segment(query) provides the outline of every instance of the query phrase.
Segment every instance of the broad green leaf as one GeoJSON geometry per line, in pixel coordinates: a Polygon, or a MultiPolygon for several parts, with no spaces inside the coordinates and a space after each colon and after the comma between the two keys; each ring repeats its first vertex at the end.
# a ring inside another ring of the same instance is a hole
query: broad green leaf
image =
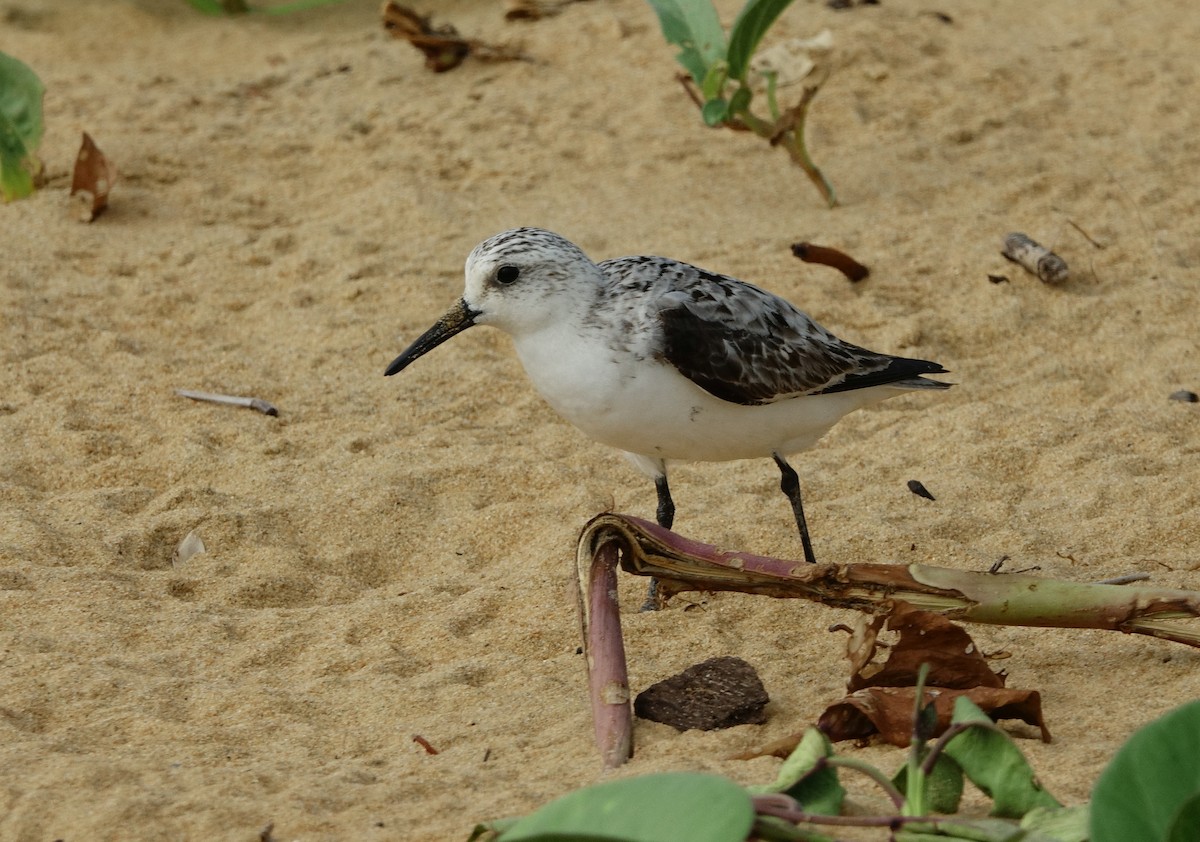
{"type": "Polygon", "coordinates": [[[976,721],[987,723],[987,727],[970,728],[952,739],[945,747],[945,753],[958,762],[967,777],[982,791],[993,799],[992,816],[1019,818],[1035,807],[1057,807],[1061,806],[1040,784],[1022,753],[1006,734],[994,728],[990,718],[965,696],[961,696],[956,700],[952,723],[976,721]]]}
{"type": "Polygon", "coordinates": [[[714,8],[709,0],[647,0],[657,14],[664,37],[670,43],[682,48],[676,58],[698,84],[702,86],[711,66],[725,58],[726,48],[725,36],[714,8]]]}
{"type": "Polygon", "coordinates": [[[846,792],[839,781],[836,769],[832,767],[816,768],[820,761],[834,754],[833,746],[826,735],[818,729],[809,727],[805,732],[798,745],[784,761],[780,768],[775,782],[771,785],[751,788],[753,793],[786,793],[796,800],[806,812],[821,815],[839,815],[846,792]]]}
{"type": "Polygon", "coordinates": [[[1183,803],[1173,819],[1168,834],[1168,842],[1195,842],[1200,839],[1200,794],[1196,794],[1183,803]]]}
{"type": "Polygon", "coordinates": [[[0,194],[7,201],[25,197],[34,191],[33,177],[41,168],[35,153],[43,134],[42,105],[44,87],[34,72],[22,62],[0,52],[0,194]]]}
{"type": "Polygon", "coordinates": [[[500,836],[501,842],[514,842],[518,840],[618,842],[739,842],[745,839],[754,821],[754,810],[749,794],[730,779],[711,774],[681,772],[656,774],[605,782],[569,793],[519,821],[500,836]]]}
{"type": "MultiPolygon", "coordinates": [[[[1200,791],[1200,700],[1180,707],[1140,729],[1129,738],[1099,777],[1093,790],[1091,809],[1091,837],[1094,842],[1125,842],[1136,839],[1140,842],[1162,842],[1173,838],[1173,825],[1180,819],[1182,828],[1196,821],[1195,800],[1200,791]]],[[[1200,839],[1199,832],[1179,838],[1200,839]]]]}
{"type": "Polygon", "coordinates": [[[728,50],[729,78],[744,82],[750,60],[762,38],[778,17],[790,4],[792,0],[748,0],[736,19],[731,31],[728,50]]]}

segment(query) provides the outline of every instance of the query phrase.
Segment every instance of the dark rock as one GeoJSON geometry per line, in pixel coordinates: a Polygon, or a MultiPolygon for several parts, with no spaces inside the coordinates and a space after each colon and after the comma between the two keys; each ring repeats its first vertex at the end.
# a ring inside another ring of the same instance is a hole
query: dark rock
{"type": "Polygon", "coordinates": [[[708,730],[726,728],[742,724],[760,724],[766,721],[764,709],[770,699],[754,668],[744,660],[734,657],[717,657],[693,666],[674,676],[652,685],[636,697],[634,711],[639,718],[670,725],[681,731],[693,729],[708,730]]]}

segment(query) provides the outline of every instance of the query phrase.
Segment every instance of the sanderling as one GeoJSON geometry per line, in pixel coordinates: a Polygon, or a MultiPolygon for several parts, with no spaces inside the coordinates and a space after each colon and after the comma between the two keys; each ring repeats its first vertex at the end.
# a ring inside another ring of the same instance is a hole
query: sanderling
{"type": "Polygon", "coordinates": [[[790,501],[807,561],[815,561],[803,513],[798,477],[784,456],[810,447],[846,413],[911,389],[944,389],[951,385],[922,377],[947,371],[937,363],[876,353],[840,340],[787,301],[750,284],[668,258],[636,255],[594,263],[575,245],[557,234],[532,227],[502,232],[478,244],[466,260],[464,296],[389,365],[384,374],[393,375],[451,337],[476,324],[493,325],[509,334],[532,385],[559,414],[593,439],[619,449],[656,484],[658,524],[671,528],[675,510],[667,480],[667,460],[721,461],[772,456],[782,474],[781,488],[790,501]]]}

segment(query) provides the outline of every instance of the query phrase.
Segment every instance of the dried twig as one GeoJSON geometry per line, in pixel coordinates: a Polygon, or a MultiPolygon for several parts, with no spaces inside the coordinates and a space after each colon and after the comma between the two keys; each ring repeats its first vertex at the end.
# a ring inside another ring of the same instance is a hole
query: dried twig
{"type": "Polygon", "coordinates": [[[241,407],[248,407],[269,416],[278,416],[278,409],[273,405],[263,399],[236,396],[188,390],[176,390],[177,395],[194,400],[241,407]]]}
{"type": "Polygon", "coordinates": [[[416,743],[422,747],[428,755],[436,755],[440,752],[425,738],[417,733],[412,736],[412,741],[416,743]]]}
{"type": "Polygon", "coordinates": [[[384,27],[393,37],[405,40],[424,54],[426,67],[435,72],[444,72],[459,66],[469,55],[484,61],[530,60],[518,50],[507,46],[489,44],[478,40],[461,37],[453,25],[447,23],[434,29],[428,18],[418,15],[414,11],[391,0],[387,0],[383,5],[381,12],[384,27]]]}
{"type": "Polygon", "coordinates": [[[840,271],[852,282],[857,282],[869,276],[869,269],[841,251],[837,249],[806,242],[798,242],[791,246],[792,253],[802,261],[831,267],[840,271]]]}
{"type": "Polygon", "coordinates": [[[1097,249],[1102,250],[1106,248],[1106,246],[1096,240],[1085,230],[1071,219],[1066,218],[1066,222],[1070,225],[1088,241],[1092,245],[1097,249]]]}

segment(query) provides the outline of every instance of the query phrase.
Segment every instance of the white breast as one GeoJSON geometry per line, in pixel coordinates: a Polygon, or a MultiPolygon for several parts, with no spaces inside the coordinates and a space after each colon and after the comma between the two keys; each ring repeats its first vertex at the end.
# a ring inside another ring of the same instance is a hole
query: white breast
{"type": "Polygon", "coordinates": [[[593,439],[616,448],[655,459],[695,461],[725,461],[791,453],[810,447],[847,412],[899,393],[894,389],[882,387],[797,398],[759,406],[746,406],[717,399],[666,363],[634,353],[616,351],[603,345],[598,334],[557,325],[515,340],[516,350],[534,387],[560,415],[593,439]]]}

